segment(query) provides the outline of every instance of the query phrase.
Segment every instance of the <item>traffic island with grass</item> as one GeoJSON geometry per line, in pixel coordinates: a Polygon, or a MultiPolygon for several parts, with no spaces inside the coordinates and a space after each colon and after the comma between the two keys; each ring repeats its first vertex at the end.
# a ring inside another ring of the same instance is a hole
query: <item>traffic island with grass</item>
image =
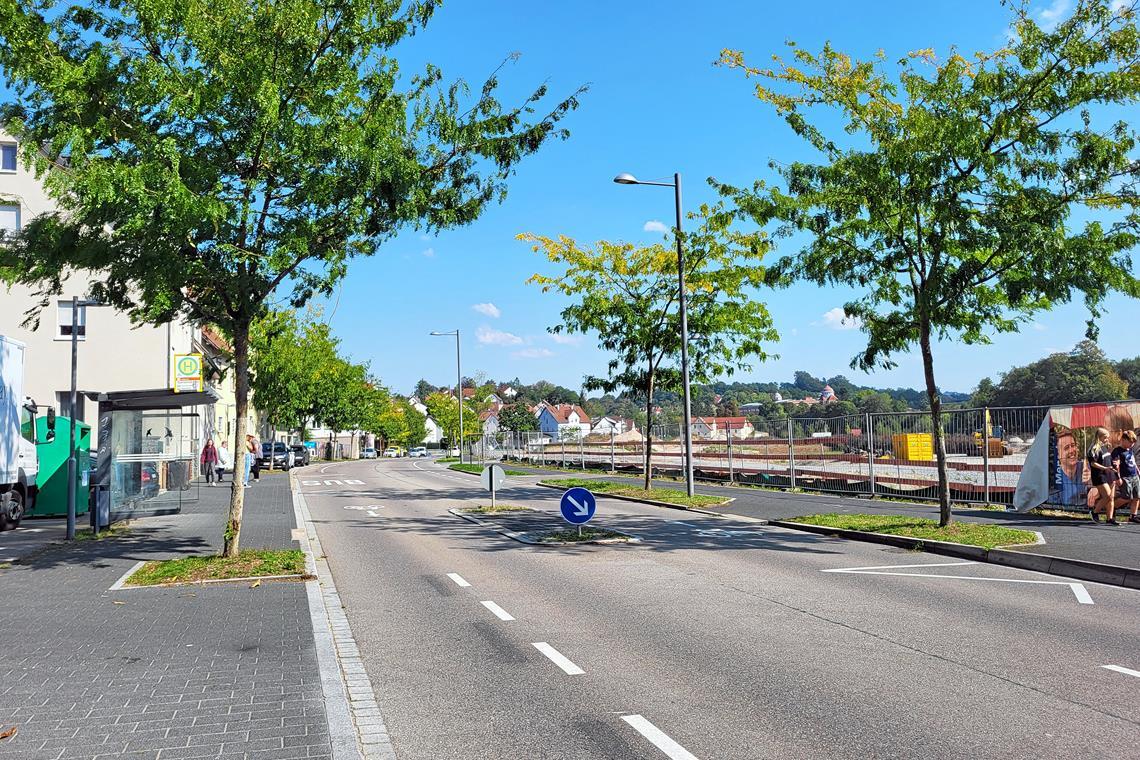
{"type": "Polygon", "coordinates": [[[579,535],[578,528],[559,529],[532,536],[535,541],[542,544],[610,543],[617,543],[636,542],[636,538],[617,531],[583,526],[579,535]]]}
{"type": "Polygon", "coordinates": [[[731,501],[730,498],[700,494],[689,497],[682,491],[668,488],[651,489],[647,490],[619,482],[589,479],[569,478],[565,479],[554,479],[539,481],[540,485],[567,489],[577,487],[585,488],[596,494],[609,495],[644,501],[657,502],[689,508],[700,508],[723,505],[731,501]]]}
{"type": "Polygon", "coordinates": [[[944,528],[940,528],[936,520],[899,515],[840,514],[830,513],[788,518],[780,522],[806,524],[848,530],[899,536],[922,540],[956,543],[988,549],[1038,543],[1038,537],[1035,532],[989,524],[981,524],[957,521],[944,528]]]}
{"type": "Polygon", "coordinates": [[[285,550],[244,550],[235,557],[213,556],[197,556],[168,560],[147,562],[130,576],[124,586],[148,586],[260,578],[305,579],[305,556],[303,551],[296,549],[285,550]]]}
{"type": "Polygon", "coordinates": [[[535,512],[532,508],[521,506],[505,504],[496,504],[495,506],[487,505],[483,505],[471,508],[461,508],[458,511],[464,514],[479,514],[488,515],[508,513],[512,513],[535,512]]]}
{"type": "MultiPolygon", "coordinates": [[[[488,465],[463,463],[456,463],[449,465],[449,469],[472,474],[481,474],[483,469],[488,465]]],[[[508,476],[522,476],[530,474],[523,471],[506,469],[504,473],[508,476]]]]}

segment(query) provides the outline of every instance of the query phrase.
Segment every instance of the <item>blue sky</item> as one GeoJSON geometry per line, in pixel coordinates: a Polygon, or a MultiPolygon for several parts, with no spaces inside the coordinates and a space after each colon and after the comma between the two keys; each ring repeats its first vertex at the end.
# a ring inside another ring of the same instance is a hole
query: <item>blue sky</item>
{"type": "MultiPolygon", "coordinates": [[[[918,48],[992,49],[1002,42],[1008,17],[996,0],[856,3],[824,0],[809,4],[754,2],[537,3],[501,0],[492,2],[446,4],[428,30],[405,47],[402,63],[408,73],[430,58],[448,74],[477,82],[513,50],[522,55],[504,74],[504,94],[517,94],[544,80],[557,96],[589,82],[580,110],[565,121],[573,134],[567,142],[552,144],[521,166],[505,204],[490,209],[476,224],[429,239],[411,233],[386,246],[374,258],[353,262],[331,322],[347,348],[397,392],[407,392],[421,376],[436,384],[455,382],[453,341],[428,337],[430,330],[462,330],[464,374],[482,371],[497,379],[548,380],[578,389],[584,374],[603,372],[606,359],[588,336],[573,343],[557,342],[547,331],[566,301],[524,283],[545,261],[514,237],[519,233],[564,234],[586,241],[611,238],[650,243],[662,235],[644,230],[649,221],[669,223],[673,206],[669,189],[613,185],[614,174],[627,170],[645,179],[683,173],[686,207],[716,199],[705,180],[709,175],[741,185],[769,175],[768,159],[808,155],[786,126],[752,96],[750,85],[737,73],[711,65],[723,47],[740,48],[756,63],[783,51],[787,39],[816,50],[828,39],[838,48],[863,57],[883,47],[891,61],[918,48]]],[[[771,350],[781,356],[735,376],[742,380],[789,380],[797,368],[822,376],[844,374],[859,384],[922,387],[921,365],[915,355],[899,356],[897,369],[868,375],[847,366],[864,342],[859,330],[842,329],[834,313],[850,293],[803,284],[786,291],[761,293],[784,339],[771,350]]],[[[1042,315],[1019,334],[996,337],[992,346],[940,345],[935,360],[941,387],[969,391],[980,378],[1073,346],[1083,337],[1085,313],[1079,302],[1042,315]]],[[[1102,346],[1114,359],[1140,353],[1131,330],[1103,329],[1102,346]]],[[[1109,300],[1106,319],[1134,314],[1135,305],[1121,298],[1109,300]]],[[[1048,0],[1039,11],[1063,11],[1066,0],[1048,0]]]]}

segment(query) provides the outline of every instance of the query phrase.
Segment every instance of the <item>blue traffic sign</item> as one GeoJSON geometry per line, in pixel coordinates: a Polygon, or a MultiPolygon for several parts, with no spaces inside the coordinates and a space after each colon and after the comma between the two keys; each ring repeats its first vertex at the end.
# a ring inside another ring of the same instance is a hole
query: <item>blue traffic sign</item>
{"type": "Polygon", "coordinates": [[[564,492],[561,499],[560,507],[562,516],[567,522],[577,525],[586,523],[594,516],[596,508],[596,498],[589,490],[579,487],[575,487],[564,492]]]}

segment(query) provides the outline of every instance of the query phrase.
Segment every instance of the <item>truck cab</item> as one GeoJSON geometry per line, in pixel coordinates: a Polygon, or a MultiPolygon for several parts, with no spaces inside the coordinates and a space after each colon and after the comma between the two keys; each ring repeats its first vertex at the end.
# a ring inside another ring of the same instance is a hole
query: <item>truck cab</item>
{"type": "Polygon", "coordinates": [[[23,403],[19,408],[19,432],[10,451],[10,463],[0,484],[0,531],[17,527],[24,516],[34,504],[37,493],[36,483],[39,470],[37,444],[54,440],[55,416],[54,409],[49,408],[47,412],[47,433],[45,441],[37,440],[36,430],[37,406],[33,399],[25,397],[23,403]]]}

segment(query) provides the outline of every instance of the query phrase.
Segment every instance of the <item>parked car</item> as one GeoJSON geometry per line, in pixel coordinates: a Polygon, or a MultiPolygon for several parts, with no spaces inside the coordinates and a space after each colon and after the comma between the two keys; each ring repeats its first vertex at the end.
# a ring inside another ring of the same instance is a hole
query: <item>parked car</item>
{"type": "Polygon", "coordinates": [[[294,455],[290,448],[283,442],[263,442],[261,454],[258,459],[261,470],[271,469],[272,461],[272,469],[289,470],[294,464],[294,455]]]}
{"type": "Polygon", "coordinates": [[[377,450],[373,447],[365,447],[361,452],[361,459],[370,459],[377,458],[377,450]]]}
{"type": "Polygon", "coordinates": [[[397,458],[401,456],[401,450],[397,447],[391,446],[384,450],[383,456],[387,458],[397,458]]]}
{"type": "Polygon", "coordinates": [[[300,467],[309,465],[311,461],[311,456],[310,449],[300,444],[295,444],[289,447],[294,456],[294,461],[293,466],[300,467]]]}
{"type": "Polygon", "coordinates": [[[408,456],[414,458],[425,457],[429,457],[426,447],[421,446],[415,447],[409,450],[408,456]]]}

